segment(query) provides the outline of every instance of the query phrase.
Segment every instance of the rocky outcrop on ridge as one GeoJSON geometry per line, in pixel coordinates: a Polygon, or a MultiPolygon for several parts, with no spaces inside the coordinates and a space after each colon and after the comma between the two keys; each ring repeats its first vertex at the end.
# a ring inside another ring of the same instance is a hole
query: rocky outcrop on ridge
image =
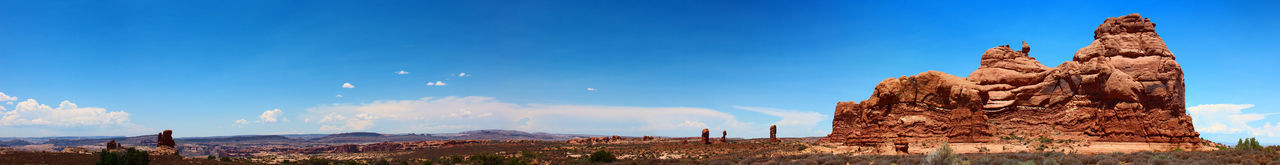
{"type": "Polygon", "coordinates": [[[174,147],[176,144],[172,136],[172,130],[165,130],[162,132],[157,134],[157,146],[163,146],[174,147]]]}
{"type": "Polygon", "coordinates": [[[950,142],[988,142],[998,139],[998,135],[1018,133],[1037,134],[1056,138],[1095,141],[1176,143],[1200,141],[1185,110],[1183,73],[1174,56],[1154,30],[1155,24],[1135,13],[1130,15],[1106,19],[1095,31],[1093,43],[1076,51],[1072,60],[1051,68],[1028,56],[1031,47],[1024,42],[1021,51],[1015,50],[1006,45],[989,49],[981,56],[980,67],[964,78],[937,71],[929,71],[913,76],[886,79],[877,85],[871,97],[863,102],[839,102],[836,107],[832,133],[821,140],[854,145],[919,142],[929,140],[944,140],[950,142]]]}

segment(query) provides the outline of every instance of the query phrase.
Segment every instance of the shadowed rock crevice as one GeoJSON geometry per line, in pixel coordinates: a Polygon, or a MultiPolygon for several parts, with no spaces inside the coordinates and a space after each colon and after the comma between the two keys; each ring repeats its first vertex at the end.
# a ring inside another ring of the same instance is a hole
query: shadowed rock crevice
{"type": "Polygon", "coordinates": [[[1183,73],[1175,58],[1154,30],[1155,24],[1137,14],[1106,19],[1095,31],[1094,41],[1074,54],[1073,59],[1050,69],[1029,55],[1030,47],[1025,41],[1020,51],[1005,45],[989,49],[982,54],[979,68],[965,77],[934,71],[884,80],[877,85],[870,98],[861,102],[837,102],[833,123],[833,131],[822,141],[858,145],[919,142],[934,139],[943,139],[949,142],[988,142],[998,139],[994,135],[1021,132],[1040,133],[1060,139],[1072,139],[1094,141],[1178,143],[1183,142],[1199,142],[1198,134],[1193,128],[1190,117],[1185,113],[1183,73]]]}

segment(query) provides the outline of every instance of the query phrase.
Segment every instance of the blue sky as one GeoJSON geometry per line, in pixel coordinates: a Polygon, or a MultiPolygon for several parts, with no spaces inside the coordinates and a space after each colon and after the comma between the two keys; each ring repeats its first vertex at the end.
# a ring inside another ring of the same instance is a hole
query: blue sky
{"type": "Polygon", "coordinates": [[[1276,73],[1280,73],[1280,55],[1267,49],[1280,45],[1280,19],[1272,1],[1188,3],[1171,1],[1081,2],[957,2],[907,1],[903,2],[685,1],[382,1],[378,2],[298,1],[1,1],[0,14],[0,91],[13,99],[0,106],[15,113],[23,105],[61,109],[90,115],[83,120],[10,122],[0,125],[0,136],[99,135],[137,135],[172,128],[179,137],[248,134],[315,133],[370,131],[389,133],[454,132],[475,129],[510,129],[570,133],[677,136],[693,136],[702,127],[729,131],[732,137],[766,137],[768,124],[779,124],[783,136],[822,136],[828,133],[835,102],[865,100],[880,80],[932,70],[963,76],[977,68],[982,51],[992,47],[1026,41],[1036,50],[1031,55],[1050,67],[1071,59],[1072,53],[1092,42],[1092,32],[1104,18],[1139,13],[1151,19],[1185,71],[1188,106],[1230,104],[1196,108],[1196,125],[1221,123],[1231,129],[1200,130],[1204,137],[1222,142],[1255,135],[1265,142],[1280,142],[1279,110],[1276,73]]]}

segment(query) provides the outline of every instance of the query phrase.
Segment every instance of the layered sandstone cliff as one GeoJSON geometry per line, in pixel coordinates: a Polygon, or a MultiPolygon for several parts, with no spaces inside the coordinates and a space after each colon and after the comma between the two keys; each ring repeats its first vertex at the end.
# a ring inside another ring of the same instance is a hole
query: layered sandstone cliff
{"type": "Polygon", "coordinates": [[[1006,45],[989,49],[981,56],[981,65],[966,78],[935,71],[924,72],[917,75],[886,79],[876,86],[871,98],[861,102],[841,102],[837,104],[832,133],[822,140],[853,145],[891,142],[901,144],[937,139],[953,142],[987,142],[995,140],[1001,135],[1024,134],[1093,141],[1132,142],[1199,142],[1198,133],[1194,130],[1190,117],[1185,113],[1183,73],[1175,58],[1154,30],[1155,24],[1137,14],[1108,18],[1096,29],[1093,43],[1078,50],[1072,60],[1051,68],[1044,65],[1028,55],[1030,48],[1024,41],[1022,50],[1015,50],[1006,45]]]}

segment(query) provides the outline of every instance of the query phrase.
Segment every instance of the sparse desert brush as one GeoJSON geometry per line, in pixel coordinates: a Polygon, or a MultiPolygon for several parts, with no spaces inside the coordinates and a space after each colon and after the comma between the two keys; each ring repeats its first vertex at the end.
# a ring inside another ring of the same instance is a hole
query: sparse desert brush
{"type": "Polygon", "coordinates": [[[944,165],[948,164],[952,164],[954,159],[954,155],[953,151],[949,145],[950,144],[945,142],[934,151],[930,152],[926,158],[925,164],[944,165]]]}

